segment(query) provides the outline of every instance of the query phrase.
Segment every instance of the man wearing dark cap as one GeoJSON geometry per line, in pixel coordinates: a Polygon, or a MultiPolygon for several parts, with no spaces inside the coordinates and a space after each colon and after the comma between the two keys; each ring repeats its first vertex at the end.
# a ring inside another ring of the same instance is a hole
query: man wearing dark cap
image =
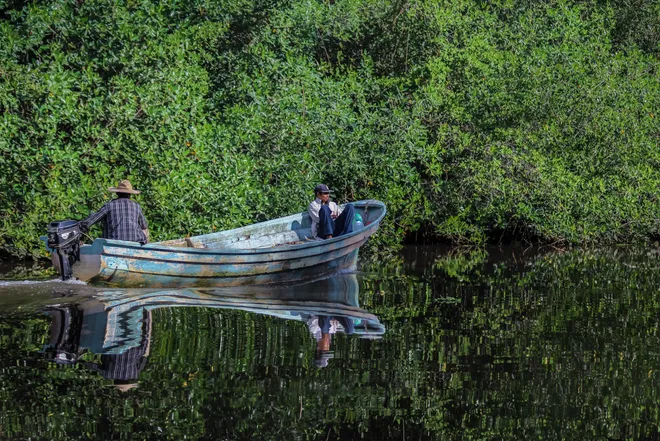
{"type": "Polygon", "coordinates": [[[355,329],[353,320],[349,317],[337,316],[337,317],[321,315],[317,318],[317,330],[314,326],[314,320],[308,323],[310,331],[317,340],[317,349],[315,355],[315,365],[320,368],[326,367],[330,359],[334,358],[334,354],[331,350],[332,335],[338,331],[337,324],[341,325],[345,334],[349,335],[353,335],[355,329]]]}
{"type": "Polygon", "coordinates": [[[319,184],[314,188],[316,199],[309,204],[308,208],[308,212],[312,222],[311,228],[313,237],[317,239],[328,239],[353,232],[353,222],[355,214],[355,210],[353,204],[346,204],[341,210],[336,203],[330,201],[330,190],[326,184],[319,184]]]}
{"type": "Polygon", "coordinates": [[[108,190],[117,194],[117,198],[107,203],[98,211],[93,213],[81,222],[81,230],[87,231],[95,224],[104,219],[103,238],[110,239],[143,243],[144,245],[148,240],[148,227],[146,219],[139,204],[131,200],[130,196],[134,194],[139,194],[140,190],[135,190],[129,180],[123,180],[115,187],[108,188],[108,190]]]}

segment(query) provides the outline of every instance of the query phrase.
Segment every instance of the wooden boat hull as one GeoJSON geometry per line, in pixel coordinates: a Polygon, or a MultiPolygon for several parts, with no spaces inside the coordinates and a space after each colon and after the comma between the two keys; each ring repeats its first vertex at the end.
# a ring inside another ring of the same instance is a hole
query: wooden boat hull
{"type": "Polygon", "coordinates": [[[293,245],[240,249],[241,243],[268,243],[268,238],[276,235],[291,234],[291,229],[287,230],[287,225],[305,226],[309,224],[306,213],[296,215],[235,230],[186,239],[193,247],[173,246],[174,241],[142,245],[136,243],[102,239],[97,239],[90,245],[81,247],[81,261],[72,266],[74,277],[97,286],[143,287],[214,287],[281,284],[320,278],[339,271],[354,269],[357,262],[359,248],[376,232],[386,212],[385,205],[377,201],[361,201],[354,203],[356,211],[366,217],[365,227],[348,235],[325,240],[306,240],[293,245]],[[196,248],[201,245],[209,244],[212,248],[196,248]]]}

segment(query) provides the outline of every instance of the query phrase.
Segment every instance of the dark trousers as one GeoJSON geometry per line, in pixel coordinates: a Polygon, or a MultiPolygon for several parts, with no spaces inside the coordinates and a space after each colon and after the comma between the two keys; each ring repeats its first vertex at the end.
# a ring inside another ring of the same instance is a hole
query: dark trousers
{"type": "Polygon", "coordinates": [[[353,222],[355,215],[355,207],[351,204],[347,204],[341,214],[337,218],[333,220],[331,216],[331,211],[328,205],[322,205],[319,214],[318,237],[325,239],[327,235],[333,235],[333,237],[351,233],[353,230],[353,222]]]}
{"type": "Polygon", "coordinates": [[[330,321],[334,318],[341,324],[344,330],[347,335],[352,335],[354,332],[354,323],[352,319],[347,317],[339,316],[335,317],[320,315],[322,316],[318,316],[318,323],[321,330],[322,334],[328,334],[330,331],[330,327],[331,325],[330,321]]]}

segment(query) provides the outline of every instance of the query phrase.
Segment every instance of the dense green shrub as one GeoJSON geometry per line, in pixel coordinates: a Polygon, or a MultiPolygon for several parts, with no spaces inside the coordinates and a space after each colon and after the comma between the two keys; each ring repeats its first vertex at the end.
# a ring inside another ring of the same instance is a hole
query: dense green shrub
{"type": "Polygon", "coordinates": [[[126,176],[145,192],[140,197],[156,240],[235,227],[305,209],[315,183],[325,182],[337,189],[338,200],[377,198],[387,203],[390,214],[377,243],[396,243],[407,233],[422,229],[437,237],[476,242],[508,236],[577,242],[634,240],[658,233],[656,194],[660,184],[658,140],[660,2],[606,2],[479,2],[463,0],[210,1],[126,2],[61,0],[49,2],[0,2],[0,248],[18,255],[39,252],[38,238],[49,219],[84,217],[110,197],[105,189],[126,176]]]}

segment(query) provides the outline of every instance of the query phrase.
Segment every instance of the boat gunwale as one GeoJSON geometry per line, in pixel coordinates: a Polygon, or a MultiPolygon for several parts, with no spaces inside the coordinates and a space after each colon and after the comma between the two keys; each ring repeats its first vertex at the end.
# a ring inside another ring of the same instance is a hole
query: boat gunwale
{"type": "MultiPolygon", "coordinates": [[[[249,255],[268,254],[302,250],[310,248],[335,244],[368,232],[370,237],[387,213],[386,205],[382,202],[377,200],[362,200],[353,202],[353,205],[362,206],[372,206],[377,207],[382,210],[377,219],[366,225],[361,229],[348,234],[323,240],[314,240],[301,244],[285,245],[281,245],[273,247],[253,249],[240,249],[236,250],[226,249],[184,247],[161,245],[157,242],[150,244],[141,245],[135,242],[98,238],[94,240],[90,247],[98,243],[101,247],[107,245],[121,248],[159,251],[188,254],[217,255],[249,255]]],[[[283,217],[278,219],[281,220],[291,217],[298,216],[298,213],[283,217]]],[[[114,255],[112,256],[129,258],[133,256],[123,255],[114,255]]],[[[241,227],[233,230],[227,230],[227,232],[236,231],[246,227],[241,227]]],[[[265,222],[249,225],[253,226],[273,221],[267,221],[265,222]]],[[[100,254],[109,255],[102,251],[100,254]]],[[[200,237],[205,235],[191,237],[191,238],[200,237]]]]}

